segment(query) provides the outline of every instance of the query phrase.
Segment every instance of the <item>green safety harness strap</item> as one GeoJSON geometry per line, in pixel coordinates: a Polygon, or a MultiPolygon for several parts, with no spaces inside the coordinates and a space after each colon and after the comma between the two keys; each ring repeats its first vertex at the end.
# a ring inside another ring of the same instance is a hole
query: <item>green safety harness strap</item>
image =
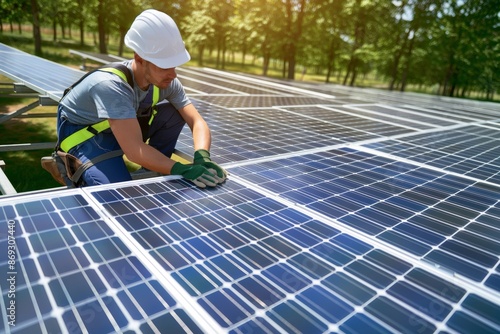
{"type": "Polygon", "coordinates": [[[101,132],[110,128],[109,121],[105,120],[98,123],[89,126],[79,130],[67,137],[60,143],[60,147],[63,151],[67,152],[74,147],[93,137],[101,132]]]}
{"type": "Polygon", "coordinates": [[[152,105],[153,108],[152,109],[151,117],[148,123],[148,125],[151,125],[157,113],[157,109],[155,107],[159,100],[160,91],[159,88],[160,87],[154,86],[153,90],[152,105]]]}
{"type": "MultiPolygon", "coordinates": [[[[74,147],[82,143],[100,133],[110,128],[109,122],[107,119],[97,123],[86,127],[79,130],[65,138],[59,145],[63,151],[67,152],[74,147]]],[[[127,67],[121,64],[115,64],[113,65],[118,67],[105,67],[96,69],[96,70],[109,72],[118,75],[123,81],[128,82],[133,89],[133,80],[127,67]]],[[[152,106],[152,110],[151,117],[148,124],[151,125],[158,111],[153,107],[159,102],[160,90],[156,85],[153,89],[152,106]]],[[[92,71],[83,76],[83,77],[65,91],[63,97],[75,86],[82,81],[88,75],[94,71],[92,71]]]]}

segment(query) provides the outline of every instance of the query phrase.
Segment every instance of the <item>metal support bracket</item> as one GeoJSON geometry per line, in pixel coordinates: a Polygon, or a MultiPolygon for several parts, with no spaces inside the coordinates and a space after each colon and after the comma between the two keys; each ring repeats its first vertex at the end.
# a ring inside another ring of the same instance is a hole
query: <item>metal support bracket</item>
{"type": "Polygon", "coordinates": [[[3,195],[8,195],[17,194],[17,192],[4,172],[5,164],[4,160],[0,160],[0,193],[3,195]]]}
{"type": "Polygon", "coordinates": [[[0,123],[3,123],[17,116],[27,112],[39,106],[41,101],[37,100],[23,107],[18,110],[4,115],[0,117],[0,123]]]}

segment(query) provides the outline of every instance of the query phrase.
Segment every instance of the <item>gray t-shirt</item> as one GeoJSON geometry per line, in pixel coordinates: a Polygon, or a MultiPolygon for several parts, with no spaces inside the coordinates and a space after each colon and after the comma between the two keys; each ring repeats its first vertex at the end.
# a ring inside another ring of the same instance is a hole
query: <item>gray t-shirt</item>
{"type": "MultiPolygon", "coordinates": [[[[60,103],[62,105],[61,116],[66,118],[70,123],[86,125],[97,123],[105,119],[123,119],[136,118],[136,113],[140,104],[146,96],[148,91],[142,91],[134,81],[134,90],[117,75],[112,73],[101,71],[97,71],[90,75],[77,85],[64,97],[60,103]]],[[[175,78],[166,89],[161,89],[159,101],[168,100],[177,110],[191,103],[189,99],[186,95],[183,87],[178,78],[175,78]]],[[[131,68],[131,60],[123,62],[129,68],[133,76],[131,68]]]]}

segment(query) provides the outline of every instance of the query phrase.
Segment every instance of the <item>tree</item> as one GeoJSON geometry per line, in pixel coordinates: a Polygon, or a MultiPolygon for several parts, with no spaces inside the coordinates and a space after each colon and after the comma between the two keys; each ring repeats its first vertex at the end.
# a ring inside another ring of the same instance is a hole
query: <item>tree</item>
{"type": "Polygon", "coordinates": [[[125,0],[124,3],[126,4],[116,6],[116,18],[112,20],[116,23],[116,30],[118,31],[119,39],[118,56],[123,56],[124,46],[124,38],[127,32],[135,18],[143,10],[131,0],[125,0]]]}
{"type": "Polygon", "coordinates": [[[398,2],[396,1],[391,3],[396,7],[393,13],[395,22],[389,26],[394,35],[394,39],[392,44],[385,45],[389,49],[393,49],[392,62],[389,66],[390,74],[390,79],[389,90],[393,90],[399,75],[400,62],[409,39],[411,30],[407,28],[405,13],[405,11],[408,1],[402,1],[398,2]]]}
{"type": "Polygon", "coordinates": [[[33,27],[33,33],[35,49],[35,54],[37,55],[41,55],[42,53],[42,42],[40,26],[40,21],[39,16],[40,12],[38,2],[37,0],[31,0],[31,7],[33,27]]]}
{"type": "Polygon", "coordinates": [[[254,10],[256,2],[251,0],[250,1],[242,0],[235,0],[235,8],[234,15],[230,19],[230,26],[233,27],[230,37],[231,45],[237,50],[241,51],[242,55],[242,63],[244,66],[247,53],[251,47],[256,41],[255,35],[253,32],[256,20],[255,10],[254,10]]]}
{"type": "Polygon", "coordinates": [[[224,69],[228,56],[241,52],[243,65],[248,55],[253,55],[253,60],[262,59],[262,74],[267,76],[271,64],[282,67],[282,77],[295,79],[296,68],[311,69],[317,73],[326,73],[326,83],[337,71],[337,80],[353,87],[360,74],[375,73],[387,82],[389,89],[405,90],[409,84],[415,84],[439,87],[440,93],[452,96],[469,96],[472,91],[479,91],[490,100],[499,89],[499,58],[500,0],[261,0],[175,0],[166,2],[161,0],[104,0],[29,0],[0,0],[1,20],[20,25],[28,20],[32,22],[36,53],[41,54],[40,26],[53,25],[53,40],[57,39],[56,27],[60,24],[64,38],[67,27],[76,24],[80,31],[80,44],[84,45],[84,30],[94,31],[94,43],[99,44],[99,52],[106,54],[109,37],[115,35],[119,38],[118,55],[123,54],[123,38],[135,16],[146,8],[155,8],[169,14],[177,23],[191,53],[197,55],[199,65],[204,66],[204,53],[216,51],[216,67],[224,69]]]}
{"type": "MultiPolygon", "coordinates": [[[[406,48],[404,55],[405,64],[403,70],[400,90],[404,92],[411,67],[411,58],[415,45],[419,38],[426,35],[421,34],[421,31],[429,28],[435,19],[440,0],[415,0],[410,2],[413,12],[413,18],[409,24],[407,38],[405,41],[406,48]]],[[[427,44],[423,40],[424,45],[427,44]]]]}
{"type": "Polygon", "coordinates": [[[229,22],[234,10],[233,3],[231,0],[222,0],[216,2],[212,4],[213,11],[211,13],[214,19],[214,37],[216,42],[217,50],[216,67],[224,69],[225,67],[225,59],[227,48],[227,39],[230,33],[231,29],[229,22]]]}
{"type": "Polygon", "coordinates": [[[376,14],[375,8],[377,7],[377,3],[364,0],[355,0],[350,2],[348,8],[353,20],[352,30],[352,34],[349,39],[350,49],[349,56],[349,60],[346,73],[344,77],[343,84],[346,85],[349,79],[349,85],[353,87],[357,76],[358,66],[363,65],[359,55],[363,54],[362,48],[366,41],[366,37],[370,21],[376,14]]]}
{"type": "Polygon", "coordinates": [[[205,1],[202,0],[197,2],[196,9],[180,23],[180,29],[184,31],[186,35],[185,37],[187,47],[196,48],[197,50],[198,65],[203,66],[204,53],[206,48],[210,46],[214,38],[215,32],[215,19],[210,16],[208,8],[209,4],[205,1]]]}
{"type": "Polygon", "coordinates": [[[302,36],[304,17],[306,13],[306,8],[307,0],[284,0],[285,26],[285,41],[283,45],[284,55],[284,63],[288,63],[288,70],[287,79],[294,79],[295,75],[296,55],[299,43],[302,36]]]}
{"type": "Polygon", "coordinates": [[[347,28],[347,20],[345,8],[346,4],[346,0],[324,0],[311,3],[308,11],[308,15],[305,17],[304,32],[304,46],[301,51],[302,55],[300,58],[302,64],[322,69],[326,69],[326,75],[325,82],[329,82],[332,75],[336,68],[336,64],[340,65],[340,56],[347,44],[342,38],[347,28]]]}
{"type": "Polygon", "coordinates": [[[474,86],[484,91],[493,90],[494,81],[491,76],[492,70],[498,69],[498,35],[499,23],[498,12],[499,0],[487,1],[482,0],[466,2],[455,0],[448,0],[444,5],[440,13],[440,21],[441,29],[435,29],[436,36],[441,42],[441,63],[443,67],[439,70],[442,74],[441,85],[441,94],[451,96],[460,95],[459,88],[468,89],[464,87],[474,86]],[[479,84],[479,80],[486,84],[486,86],[479,84]]]}
{"type": "Polygon", "coordinates": [[[280,49],[280,41],[282,40],[281,31],[281,23],[279,19],[282,13],[280,4],[281,0],[256,0],[254,9],[253,10],[253,32],[251,35],[252,40],[255,41],[254,52],[262,56],[262,75],[267,76],[271,60],[273,55],[277,55],[280,49]]]}
{"type": "Polygon", "coordinates": [[[106,2],[104,1],[98,1],[97,8],[97,25],[98,29],[99,47],[99,53],[103,54],[107,54],[106,35],[106,12],[107,14],[106,7],[106,2]]]}

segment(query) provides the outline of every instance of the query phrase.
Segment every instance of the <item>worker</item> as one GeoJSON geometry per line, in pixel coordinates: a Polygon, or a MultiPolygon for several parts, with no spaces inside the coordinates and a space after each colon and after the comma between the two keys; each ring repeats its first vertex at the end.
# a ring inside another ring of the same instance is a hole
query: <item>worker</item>
{"type": "Polygon", "coordinates": [[[145,169],[167,175],[179,175],[200,187],[213,187],[225,182],[227,172],[210,158],[211,134],[208,125],[186,95],[182,85],[177,77],[176,68],[190,60],[190,55],[186,49],[177,26],[170,16],[157,10],[148,9],[136,17],[125,37],[125,44],[134,51],[134,58],[121,63],[129,73],[130,84],[114,71],[94,71],[70,88],[59,103],[57,131],[60,150],[67,152],[83,163],[95,161],[91,166],[84,170],[76,186],[89,186],[130,180],[131,176],[124,161],[122,154],[126,155],[127,159],[141,166],[145,169]],[[193,134],[194,155],[192,164],[184,164],[171,159],[179,134],[186,123],[193,134]],[[160,103],[154,105],[154,94],[160,103]]]}

